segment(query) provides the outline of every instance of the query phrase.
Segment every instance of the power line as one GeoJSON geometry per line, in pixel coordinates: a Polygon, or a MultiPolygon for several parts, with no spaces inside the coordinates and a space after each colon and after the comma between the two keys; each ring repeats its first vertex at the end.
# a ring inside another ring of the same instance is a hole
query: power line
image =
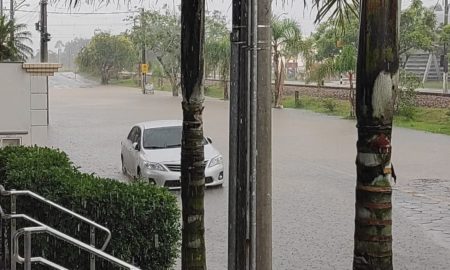
{"type": "MultiPolygon", "coordinates": [[[[48,12],[48,14],[65,15],[107,15],[126,14],[131,14],[137,12],[135,11],[127,11],[107,12],[60,12],[55,11],[51,12],[48,12]]],[[[19,9],[14,11],[17,12],[34,13],[38,13],[40,11],[30,10],[23,10],[19,9]]],[[[7,11],[10,9],[5,9],[3,10],[7,11]]]]}

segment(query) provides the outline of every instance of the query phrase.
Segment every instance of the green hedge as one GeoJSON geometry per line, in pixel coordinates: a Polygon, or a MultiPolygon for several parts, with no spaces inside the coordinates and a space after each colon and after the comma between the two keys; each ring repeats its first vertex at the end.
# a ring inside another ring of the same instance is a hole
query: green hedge
{"type": "MultiPolygon", "coordinates": [[[[110,229],[112,233],[112,239],[106,251],[123,260],[134,264],[143,269],[168,269],[173,265],[178,253],[180,234],[180,213],[175,196],[165,189],[141,183],[126,184],[110,179],[103,179],[92,175],[79,172],[72,164],[65,153],[54,149],[35,147],[7,147],[0,150],[0,183],[7,189],[30,190],[82,215],[110,229]]],[[[18,212],[27,214],[41,221],[54,228],[84,241],[89,242],[89,226],[78,222],[69,216],[29,198],[19,197],[18,202],[18,212]]],[[[43,235],[33,239],[33,249],[38,251],[32,256],[43,256],[70,269],[89,269],[89,260],[87,254],[62,242],[43,235]]],[[[98,258],[97,263],[97,269],[111,270],[117,268],[98,258]]],[[[101,246],[106,236],[103,232],[96,231],[97,248],[101,246]]],[[[9,199],[2,198],[2,206],[8,211],[9,199]]]]}

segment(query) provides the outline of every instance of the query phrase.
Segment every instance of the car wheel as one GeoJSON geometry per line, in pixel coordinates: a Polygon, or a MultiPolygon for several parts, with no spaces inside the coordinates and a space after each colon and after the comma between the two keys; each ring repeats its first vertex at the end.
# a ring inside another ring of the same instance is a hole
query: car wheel
{"type": "Polygon", "coordinates": [[[156,185],[156,183],[154,179],[149,179],[148,182],[150,185],[156,185]]]}
{"type": "Polygon", "coordinates": [[[121,164],[122,172],[125,176],[127,173],[127,171],[125,165],[124,166],[123,156],[121,156],[121,164]]]}

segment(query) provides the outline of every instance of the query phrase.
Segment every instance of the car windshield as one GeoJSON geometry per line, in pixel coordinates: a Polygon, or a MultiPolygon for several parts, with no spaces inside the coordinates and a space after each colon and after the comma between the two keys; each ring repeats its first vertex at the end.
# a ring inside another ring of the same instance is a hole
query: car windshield
{"type": "MultiPolygon", "coordinates": [[[[170,127],[166,127],[146,129],[144,130],[143,139],[143,145],[145,149],[156,149],[173,148],[177,148],[181,147],[182,133],[182,126],[172,126],[170,127]]],[[[204,137],[203,141],[203,145],[209,144],[208,142],[204,137]]]]}
{"type": "Polygon", "coordinates": [[[144,148],[149,149],[174,148],[181,147],[182,130],[182,126],[174,126],[170,127],[166,127],[146,129],[144,130],[143,139],[143,144],[144,148]]]}

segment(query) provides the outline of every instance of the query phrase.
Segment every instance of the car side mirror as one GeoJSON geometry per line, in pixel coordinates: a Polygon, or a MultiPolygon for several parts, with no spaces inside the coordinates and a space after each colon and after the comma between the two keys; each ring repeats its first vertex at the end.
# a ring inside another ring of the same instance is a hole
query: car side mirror
{"type": "Polygon", "coordinates": [[[212,139],[209,137],[207,137],[207,141],[211,144],[212,144],[212,139]]]}
{"type": "Polygon", "coordinates": [[[135,142],[132,144],[133,148],[134,149],[138,151],[140,151],[140,148],[138,143],[136,142],[135,142]]]}

